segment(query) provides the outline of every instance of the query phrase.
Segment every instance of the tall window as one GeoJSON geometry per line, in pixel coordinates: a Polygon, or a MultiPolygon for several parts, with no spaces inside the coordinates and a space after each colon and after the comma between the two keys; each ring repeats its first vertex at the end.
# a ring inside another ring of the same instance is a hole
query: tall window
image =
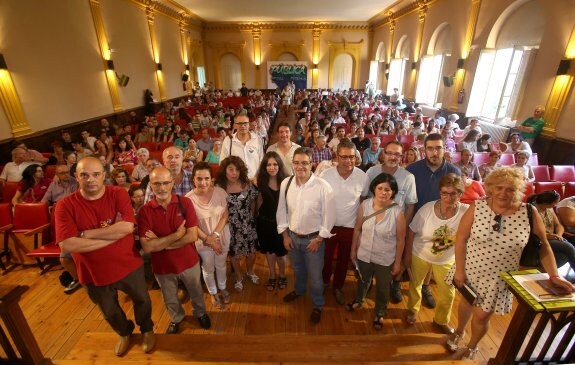
{"type": "Polygon", "coordinates": [[[416,102],[434,105],[436,101],[442,67],[443,61],[443,55],[436,55],[434,56],[424,56],[421,61],[416,92],[416,102]]]}
{"type": "Polygon", "coordinates": [[[200,86],[203,87],[205,82],[206,82],[205,74],[205,70],[204,67],[197,67],[197,79],[200,86]]]}
{"type": "Polygon", "coordinates": [[[403,86],[405,70],[406,60],[404,59],[392,59],[390,63],[389,71],[389,75],[387,87],[387,95],[393,94],[393,88],[399,88],[399,94],[402,95],[403,93],[403,86]]]}
{"type": "Polygon", "coordinates": [[[525,51],[521,48],[507,48],[496,50],[484,50],[481,52],[476,72],[470,97],[469,105],[466,114],[472,116],[479,116],[493,121],[497,121],[507,117],[511,117],[515,108],[516,101],[521,89],[523,78],[530,53],[525,51]]]}

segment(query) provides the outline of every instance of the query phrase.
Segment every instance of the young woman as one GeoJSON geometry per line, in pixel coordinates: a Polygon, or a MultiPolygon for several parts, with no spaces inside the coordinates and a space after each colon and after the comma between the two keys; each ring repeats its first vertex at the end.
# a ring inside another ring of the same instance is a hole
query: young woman
{"type": "Polygon", "coordinates": [[[491,152],[491,146],[490,144],[491,140],[491,136],[487,134],[483,134],[477,141],[477,152],[491,152]]]}
{"type": "Polygon", "coordinates": [[[473,129],[469,131],[469,132],[464,138],[461,142],[458,143],[458,150],[461,151],[466,149],[472,152],[477,152],[477,142],[480,137],[480,132],[477,130],[473,129]]]}
{"type": "Polygon", "coordinates": [[[371,284],[372,279],[375,275],[376,282],[375,311],[373,327],[378,330],[383,329],[383,317],[387,310],[387,304],[389,299],[390,285],[392,278],[400,272],[406,232],[404,215],[402,209],[393,200],[398,191],[398,186],[394,177],[383,172],[371,182],[370,188],[373,198],[369,198],[363,202],[358,210],[356,223],[354,229],[350,258],[359,269],[360,277],[357,283],[357,291],[355,300],[346,307],[351,311],[361,308],[371,284]]]}
{"type": "Polygon", "coordinates": [[[136,149],[130,148],[125,138],[121,138],[118,142],[115,153],[114,164],[115,166],[120,165],[133,165],[137,164],[137,154],[136,149]]]}
{"type": "Polygon", "coordinates": [[[411,148],[406,151],[403,165],[404,169],[412,163],[419,160],[419,151],[415,148],[411,148]]]}
{"type": "Polygon", "coordinates": [[[232,258],[232,263],[236,276],[236,281],[234,288],[238,291],[243,291],[243,276],[241,268],[241,258],[245,256],[246,262],[246,275],[254,285],[259,284],[259,278],[253,271],[256,257],[257,235],[255,224],[256,205],[258,193],[256,188],[252,185],[248,178],[247,171],[247,167],[243,160],[236,156],[229,156],[221,162],[220,172],[216,181],[218,186],[224,189],[228,194],[228,202],[229,220],[231,235],[229,253],[232,258]]]}
{"type": "Polygon", "coordinates": [[[287,251],[284,246],[282,236],[278,234],[277,229],[276,214],[279,198],[280,184],[286,176],[283,163],[279,155],[275,152],[266,152],[258,170],[257,183],[259,194],[258,200],[259,204],[257,223],[257,227],[258,240],[260,244],[259,250],[266,255],[268,265],[270,274],[266,287],[268,291],[273,291],[277,285],[279,289],[284,289],[287,285],[287,279],[285,270],[286,266],[286,259],[287,251]],[[279,277],[279,279],[276,274],[276,264],[277,264],[279,277]]]}
{"type": "Polygon", "coordinates": [[[32,164],[24,169],[22,173],[22,179],[19,184],[19,187],[12,200],[12,204],[25,203],[33,203],[40,202],[44,196],[52,180],[44,177],[44,172],[40,164],[32,164]]]}
{"type": "Polygon", "coordinates": [[[194,189],[185,196],[193,201],[198,221],[198,234],[199,240],[195,242],[197,250],[202,259],[202,274],[213,304],[216,308],[223,309],[230,301],[230,295],[226,288],[227,282],[226,263],[230,240],[230,232],[228,222],[228,195],[222,188],[213,186],[212,179],[212,171],[208,163],[200,162],[194,166],[192,173],[194,189]]]}
{"type": "Polygon", "coordinates": [[[102,140],[98,139],[94,142],[95,152],[95,154],[103,156],[105,156],[106,161],[111,162],[113,159],[114,155],[112,150],[109,150],[107,145],[102,140]]]}
{"type": "Polygon", "coordinates": [[[192,138],[190,138],[188,142],[188,148],[184,153],[184,158],[188,158],[192,160],[195,163],[203,161],[203,151],[199,150],[197,147],[197,142],[192,138]]]}

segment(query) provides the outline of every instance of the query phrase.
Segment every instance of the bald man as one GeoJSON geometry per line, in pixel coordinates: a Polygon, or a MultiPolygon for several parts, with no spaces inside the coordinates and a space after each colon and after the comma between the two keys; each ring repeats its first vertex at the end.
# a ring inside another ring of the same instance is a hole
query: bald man
{"type": "Polygon", "coordinates": [[[197,237],[197,226],[198,222],[194,207],[190,199],[176,195],[172,190],[174,182],[171,171],[164,167],[157,167],[150,174],[150,184],[155,196],[139,212],[138,227],[140,239],[144,251],[151,254],[152,269],[160,286],[163,298],[171,319],[166,334],[176,334],[185,315],[184,310],[178,297],[178,280],[182,281],[188,292],[193,308],[193,314],[203,329],[208,329],[211,325],[210,320],[206,312],[200,276],[201,272],[198,255],[195,244],[197,237]]]}
{"type": "Polygon", "coordinates": [[[255,176],[260,163],[263,158],[263,143],[260,137],[255,133],[249,131],[249,118],[245,115],[239,115],[235,118],[234,127],[237,131],[232,137],[226,137],[222,144],[220,155],[220,163],[227,157],[231,155],[237,156],[244,161],[248,169],[248,178],[252,180],[255,176]]]}
{"type": "Polygon", "coordinates": [[[120,338],[115,347],[116,356],[122,356],[127,352],[131,335],[135,327],[133,322],[127,318],[118,301],[118,289],[124,292],[133,300],[135,320],[143,334],[142,350],[147,353],[151,352],[155,345],[155,338],[151,316],[151,301],[147,291],[144,275],[143,261],[135,245],[133,234],[135,219],[128,193],[122,188],[104,185],[105,173],[100,161],[93,157],[86,157],[77,162],[76,177],[79,183],[79,190],[58,202],[55,209],[56,231],[56,240],[63,251],[71,253],[77,268],[79,281],[83,285],[92,301],[99,307],[107,321],[120,338]]]}

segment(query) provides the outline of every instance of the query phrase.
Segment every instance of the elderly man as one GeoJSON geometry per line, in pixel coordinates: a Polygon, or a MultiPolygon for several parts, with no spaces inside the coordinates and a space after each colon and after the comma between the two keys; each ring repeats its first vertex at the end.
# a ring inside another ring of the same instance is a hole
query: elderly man
{"type": "Polygon", "coordinates": [[[350,260],[350,253],[354,228],[361,199],[367,197],[369,184],[367,175],[361,170],[355,167],[356,153],[355,145],[346,138],[337,147],[337,166],[327,169],[320,175],[332,188],[334,193],[335,211],[336,218],[331,237],[326,240],[323,274],[324,287],[328,286],[333,272],[333,292],[338,304],[345,305],[345,299],[343,288],[350,260]],[[332,265],[337,248],[337,260],[334,272],[332,265]]]}
{"type": "Polygon", "coordinates": [[[131,176],[133,181],[140,181],[149,174],[149,172],[146,167],[146,163],[149,158],[149,150],[146,148],[139,148],[137,151],[137,155],[138,163],[135,167],[133,171],[131,176]]]}
{"type": "Polygon", "coordinates": [[[312,150],[312,168],[315,169],[323,161],[332,161],[332,152],[330,148],[326,147],[326,143],[327,137],[324,135],[319,135],[316,139],[316,143],[314,148],[312,150]]]}
{"type": "MultiPolygon", "coordinates": [[[[66,165],[58,165],[55,172],[57,178],[53,180],[42,199],[42,201],[52,205],[77,191],[79,187],[77,180],[70,175],[70,168],[66,165]]],[[[71,294],[81,287],[78,277],[76,266],[70,253],[66,252],[61,252],[60,258],[60,262],[64,268],[71,275],[72,280],[64,290],[64,294],[71,294]]]]}
{"type": "Polygon", "coordinates": [[[28,148],[24,142],[16,141],[16,142],[12,144],[12,148],[22,148],[26,153],[25,157],[25,161],[32,162],[38,164],[44,165],[45,164],[49,161],[49,159],[44,157],[39,151],[31,149],[28,148]]]}
{"type": "Polygon", "coordinates": [[[163,299],[171,319],[166,334],[176,334],[185,315],[178,296],[178,280],[181,280],[186,288],[193,306],[193,313],[202,328],[207,330],[211,325],[209,317],[206,312],[200,276],[201,272],[198,253],[194,244],[198,237],[197,228],[198,220],[191,200],[177,195],[172,192],[174,182],[170,171],[164,167],[158,167],[150,173],[150,184],[154,193],[154,198],[141,208],[138,221],[138,227],[140,239],[144,251],[151,254],[152,269],[161,288],[163,299]]]}
{"type": "Polygon", "coordinates": [[[237,132],[231,137],[226,137],[222,144],[220,155],[220,164],[227,156],[234,155],[240,157],[245,163],[248,169],[248,178],[252,180],[255,176],[260,163],[263,157],[263,145],[260,137],[255,133],[249,131],[249,118],[245,115],[240,115],[235,118],[234,127],[237,128],[237,132]]]}
{"type": "Polygon", "coordinates": [[[279,201],[276,217],[278,234],[282,234],[284,246],[288,251],[294,273],[295,281],[294,290],[282,298],[286,302],[291,302],[304,295],[306,291],[308,280],[313,309],[309,319],[312,324],[318,324],[321,319],[321,313],[324,303],[322,274],[325,248],[324,240],[330,237],[335,220],[335,207],[333,190],[327,182],[311,173],[311,152],[309,148],[301,147],[294,152],[293,163],[295,175],[281,182],[279,201]]]}
{"type": "Polygon", "coordinates": [[[4,167],[0,176],[0,186],[4,186],[7,181],[12,182],[19,182],[22,178],[22,174],[23,170],[34,162],[25,161],[26,155],[26,151],[23,149],[18,147],[13,149],[11,153],[12,157],[12,162],[7,163],[4,167]]]}
{"type": "MultiPolygon", "coordinates": [[[[166,148],[163,152],[163,166],[167,168],[172,173],[173,183],[173,191],[176,195],[183,196],[193,189],[192,174],[183,169],[183,152],[181,148],[174,146],[166,148]]],[[[150,184],[147,185],[145,195],[145,201],[146,203],[153,199],[154,195],[150,184]]]]}
{"type": "Polygon", "coordinates": [[[285,171],[287,175],[293,175],[294,173],[292,163],[293,157],[295,150],[301,146],[291,141],[291,137],[292,133],[291,125],[287,122],[282,122],[278,127],[278,142],[268,147],[267,152],[273,151],[278,153],[284,165],[285,171]]]}
{"type": "Polygon", "coordinates": [[[534,140],[540,133],[543,128],[545,123],[543,119],[543,115],[545,111],[544,107],[540,105],[536,106],[534,111],[533,116],[528,118],[519,125],[515,127],[521,134],[523,138],[529,145],[533,144],[534,140]]]}
{"type": "Polygon", "coordinates": [[[363,165],[369,168],[370,167],[375,164],[382,150],[381,146],[380,148],[381,141],[379,137],[371,137],[371,147],[363,151],[362,161],[363,165]]]}
{"type": "Polygon", "coordinates": [[[155,339],[151,314],[151,301],[147,291],[144,275],[143,261],[135,245],[133,233],[135,221],[134,214],[128,193],[122,188],[104,185],[105,172],[101,163],[97,158],[87,157],[78,162],[76,174],[80,186],[79,190],[58,202],[55,209],[56,239],[63,251],[71,253],[78,269],[79,280],[86,289],[91,300],[99,307],[107,321],[120,338],[115,347],[116,356],[122,356],[127,352],[135,323],[128,319],[118,301],[118,290],[125,292],[133,301],[135,319],[143,335],[142,350],[147,353],[152,351],[155,345],[155,339]]]}

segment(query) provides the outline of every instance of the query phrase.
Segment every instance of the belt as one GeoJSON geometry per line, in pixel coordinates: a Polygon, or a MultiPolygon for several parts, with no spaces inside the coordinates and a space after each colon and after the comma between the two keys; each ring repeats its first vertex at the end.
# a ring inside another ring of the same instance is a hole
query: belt
{"type": "Polygon", "coordinates": [[[309,234],[307,234],[301,235],[296,233],[292,231],[289,232],[291,232],[297,237],[301,239],[307,239],[315,237],[319,235],[319,231],[313,232],[309,234]]]}

